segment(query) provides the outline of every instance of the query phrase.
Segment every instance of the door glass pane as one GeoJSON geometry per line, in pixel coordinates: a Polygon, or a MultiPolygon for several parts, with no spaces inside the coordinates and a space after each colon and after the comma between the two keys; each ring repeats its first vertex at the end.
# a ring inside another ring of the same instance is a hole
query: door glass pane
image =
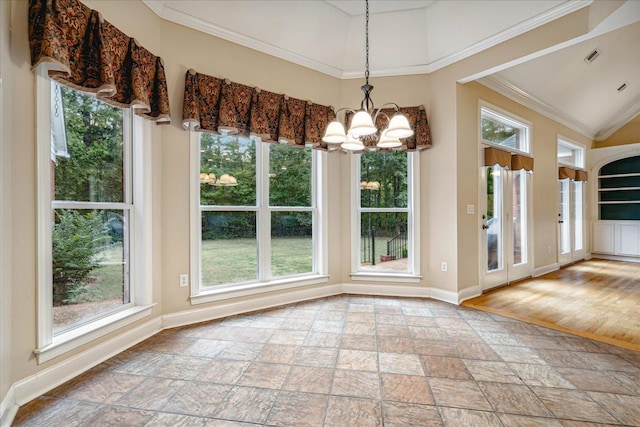
{"type": "Polygon", "coordinates": [[[487,175],[487,202],[486,225],[488,226],[487,233],[487,271],[491,271],[498,270],[503,268],[503,262],[502,249],[503,245],[502,204],[502,169],[498,166],[493,167],[487,167],[486,173],[487,175]]]}
{"type": "Polygon", "coordinates": [[[53,326],[55,330],[95,318],[96,314],[100,314],[129,303],[128,266],[128,211],[120,210],[97,210],[55,209],[52,238],[53,306],[53,326]]]}
{"type": "Polygon", "coordinates": [[[269,144],[269,206],[311,206],[311,196],[312,188],[311,184],[312,162],[312,153],[310,147],[302,148],[294,147],[284,144],[269,144]]]}
{"type": "Polygon", "coordinates": [[[526,205],[526,190],[527,172],[522,170],[512,172],[513,176],[512,210],[513,222],[513,264],[516,265],[527,262],[527,250],[526,205]]]}
{"type": "Polygon", "coordinates": [[[200,193],[201,205],[236,206],[256,206],[256,145],[254,140],[232,136],[215,135],[202,132],[200,136],[200,145],[201,149],[200,158],[200,193]]]}
{"type": "Polygon", "coordinates": [[[202,218],[201,267],[201,281],[203,287],[254,280],[257,278],[257,251],[256,228],[256,212],[210,212],[204,211],[200,214],[202,218]]]}
{"type": "Polygon", "coordinates": [[[567,179],[559,181],[560,189],[560,213],[559,217],[560,225],[560,254],[566,254],[571,251],[571,229],[570,200],[570,181],[567,179]]]}
{"type": "Polygon", "coordinates": [[[574,250],[578,251],[583,249],[583,183],[577,181],[573,183],[574,193],[574,250]]]}
{"type": "Polygon", "coordinates": [[[409,250],[407,230],[408,222],[408,214],[404,212],[363,212],[361,216],[360,270],[379,270],[408,271],[408,262],[409,250]]]}
{"type": "Polygon", "coordinates": [[[272,212],[271,219],[271,268],[273,277],[278,277],[312,272],[313,268],[312,212],[279,212],[272,212]]]}

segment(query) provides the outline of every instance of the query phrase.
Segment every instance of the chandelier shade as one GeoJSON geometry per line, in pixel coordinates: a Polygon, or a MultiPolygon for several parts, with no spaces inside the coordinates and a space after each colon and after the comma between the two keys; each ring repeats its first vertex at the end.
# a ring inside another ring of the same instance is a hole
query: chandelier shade
{"type": "Polygon", "coordinates": [[[328,144],[341,144],[341,148],[350,151],[365,150],[365,140],[369,148],[371,143],[375,142],[375,147],[388,149],[402,146],[401,138],[408,138],[414,135],[414,131],[406,117],[400,111],[400,107],[394,103],[387,103],[376,109],[371,98],[371,93],[374,87],[369,84],[369,1],[365,0],[365,42],[366,46],[365,55],[365,83],[361,88],[364,94],[360,109],[341,108],[335,114],[343,110],[353,114],[348,131],[345,131],[344,126],[336,119],[327,125],[322,141],[328,144]],[[388,127],[379,132],[377,125],[379,115],[386,118],[388,127]],[[391,117],[381,109],[386,106],[392,106],[396,112],[391,117]]]}

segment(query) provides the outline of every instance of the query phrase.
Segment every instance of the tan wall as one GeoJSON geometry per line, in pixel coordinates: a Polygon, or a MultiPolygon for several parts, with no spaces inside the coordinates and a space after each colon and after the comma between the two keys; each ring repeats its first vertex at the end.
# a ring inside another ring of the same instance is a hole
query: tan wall
{"type": "Polygon", "coordinates": [[[10,209],[11,189],[11,151],[10,147],[11,109],[5,107],[12,95],[11,86],[6,83],[10,81],[9,25],[10,2],[0,2],[0,401],[4,398],[11,384],[10,371],[11,314],[11,287],[9,286],[11,277],[11,262],[12,254],[10,242],[12,238],[10,209]]]}
{"type": "Polygon", "coordinates": [[[599,148],[631,144],[640,142],[640,115],[638,115],[630,121],[624,126],[617,131],[608,138],[602,141],[595,141],[593,148],[599,148]]]}
{"type": "Polygon", "coordinates": [[[460,265],[459,290],[479,283],[479,252],[478,233],[479,221],[477,216],[466,215],[466,203],[475,203],[478,207],[479,178],[478,167],[481,163],[478,134],[479,124],[479,101],[483,100],[528,121],[531,125],[531,151],[534,158],[533,189],[533,253],[533,269],[555,264],[557,260],[558,172],[557,174],[557,136],[561,135],[585,146],[587,155],[592,142],[590,139],[555,122],[475,82],[458,86],[458,146],[459,150],[458,191],[459,211],[458,232],[466,245],[460,245],[459,258],[469,261],[460,265]]]}

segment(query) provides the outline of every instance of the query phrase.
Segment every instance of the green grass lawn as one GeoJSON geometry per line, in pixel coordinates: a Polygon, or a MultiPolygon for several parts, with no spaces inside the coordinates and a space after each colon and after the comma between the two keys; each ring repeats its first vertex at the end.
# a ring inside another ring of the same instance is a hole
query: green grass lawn
{"type": "MultiPolygon", "coordinates": [[[[257,279],[257,248],[255,239],[241,239],[215,240],[202,240],[202,280],[203,286],[212,286],[229,283],[234,283],[257,279]]],[[[309,272],[312,270],[312,237],[288,237],[286,238],[272,238],[272,278],[309,272]]]]}

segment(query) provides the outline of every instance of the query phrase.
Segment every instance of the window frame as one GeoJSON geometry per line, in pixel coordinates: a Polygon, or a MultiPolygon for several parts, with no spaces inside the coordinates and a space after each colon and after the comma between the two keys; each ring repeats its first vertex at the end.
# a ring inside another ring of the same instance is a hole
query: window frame
{"type": "MultiPolygon", "coordinates": [[[[129,276],[130,303],[72,327],[66,327],[54,333],[52,313],[53,308],[52,265],[52,235],[51,212],[56,207],[93,208],[97,205],[78,202],[55,202],[51,196],[51,127],[50,123],[51,107],[51,82],[46,67],[41,66],[35,74],[36,95],[37,187],[37,348],[33,350],[39,364],[45,362],[136,321],[151,315],[152,304],[152,266],[151,253],[152,249],[151,184],[150,123],[133,113],[131,109],[124,109],[123,135],[128,134],[130,150],[125,155],[125,168],[130,177],[130,200],[132,204],[130,213],[129,276]]],[[[106,209],[117,205],[118,210],[123,204],[105,204],[100,207],[106,209]]]]}
{"type": "Polygon", "coordinates": [[[523,154],[528,156],[532,156],[531,140],[532,142],[531,127],[532,127],[530,122],[490,103],[480,100],[479,105],[479,120],[478,124],[480,145],[484,145],[494,147],[517,154],[523,154]],[[522,139],[526,145],[523,149],[514,148],[488,141],[482,138],[482,118],[487,118],[495,122],[505,125],[521,129],[523,132],[522,139]]]}
{"type": "Polygon", "coordinates": [[[561,135],[557,135],[557,147],[562,146],[569,149],[577,152],[576,160],[577,161],[573,163],[560,161],[561,157],[557,155],[557,149],[556,151],[557,163],[563,166],[567,166],[580,169],[585,171],[585,156],[586,150],[585,146],[561,135]]]}
{"type": "Polygon", "coordinates": [[[254,136],[249,137],[256,142],[256,206],[218,206],[212,209],[206,208],[205,211],[256,211],[257,230],[256,235],[258,250],[258,275],[256,280],[203,287],[201,277],[201,217],[202,207],[200,203],[200,133],[191,128],[189,134],[190,157],[190,300],[192,305],[218,301],[268,292],[324,283],[328,282],[327,265],[327,222],[325,209],[327,194],[327,189],[323,179],[326,175],[326,153],[312,149],[312,207],[292,207],[269,206],[269,144],[254,136]],[[314,216],[313,238],[313,272],[275,278],[271,278],[271,213],[280,211],[311,211],[314,216]]]}
{"type": "Polygon", "coordinates": [[[407,158],[407,208],[360,208],[361,158],[362,154],[351,154],[350,164],[351,212],[351,269],[350,278],[355,281],[368,281],[418,283],[421,279],[420,266],[420,215],[419,211],[420,201],[420,169],[419,165],[420,159],[418,152],[406,152],[407,158]],[[400,212],[407,213],[408,267],[406,272],[401,271],[385,270],[377,271],[360,269],[361,250],[360,246],[361,240],[361,216],[362,212],[400,212]]]}

